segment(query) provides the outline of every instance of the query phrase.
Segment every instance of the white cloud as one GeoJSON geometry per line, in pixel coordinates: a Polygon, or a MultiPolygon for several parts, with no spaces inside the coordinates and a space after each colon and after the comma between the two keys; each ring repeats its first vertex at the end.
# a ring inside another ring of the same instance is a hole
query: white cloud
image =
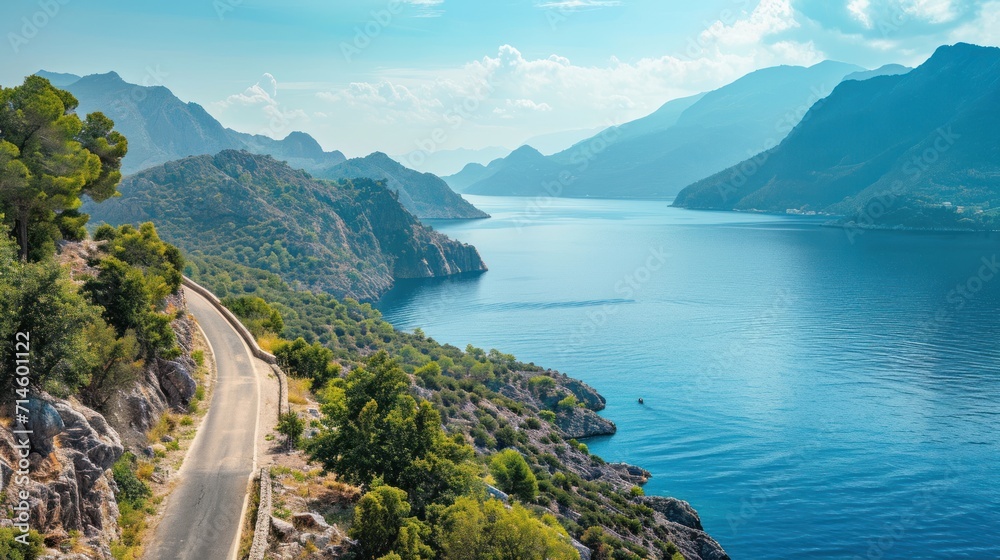
{"type": "Polygon", "coordinates": [[[869,13],[871,6],[870,0],[850,0],[847,4],[847,9],[851,16],[866,28],[871,29],[873,25],[872,19],[869,13]]]}
{"type": "Polygon", "coordinates": [[[702,32],[699,38],[701,44],[712,43],[728,46],[758,45],[763,39],[784,31],[799,27],[799,24],[795,17],[795,12],[791,4],[791,0],[761,0],[754,10],[747,17],[737,20],[731,24],[727,24],[721,20],[715,22],[702,32]]]}
{"type": "Polygon", "coordinates": [[[952,0],[905,0],[901,5],[902,10],[906,13],[914,17],[928,22],[937,24],[950,22],[957,18],[959,14],[952,0]]]}
{"type": "Polygon", "coordinates": [[[1000,1],[992,0],[982,5],[977,17],[972,21],[957,28],[951,32],[950,39],[954,42],[964,42],[994,46],[1000,45],[1000,1]]]}
{"type": "Polygon", "coordinates": [[[253,130],[257,133],[280,139],[293,131],[296,124],[300,124],[308,119],[306,112],[300,109],[287,110],[281,107],[277,100],[278,82],[272,74],[266,72],[258,81],[242,92],[228,96],[226,99],[213,103],[212,107],[228,120],[238,122],[241,129],[253,130]]]}
{"type": "Polygon", "coordinates": [[[557,1],[549,1],[536,4],[537,8],[550,9],[554,9],[562,11],[573,11],[591,8],[610,7],[622,5],[622,2],[617,0],[559,0],[557,1]]]}

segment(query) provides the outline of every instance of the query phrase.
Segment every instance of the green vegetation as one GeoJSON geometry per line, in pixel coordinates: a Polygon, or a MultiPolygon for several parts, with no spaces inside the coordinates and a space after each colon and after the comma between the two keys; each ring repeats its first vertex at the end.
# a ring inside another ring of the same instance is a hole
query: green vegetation
{"type": "Polygon", "coordinates": [[[280,415],[277,427],[278,432],[286,437],[286,446],[289,448],[297,447],[305,428],[305,422],[294,412],[289,412],[280,415]]]}
{"type": "Polygon", "coordinates": [[[539,519],[517,503],[508,510],[497,500],[483,502],[468,498],[462,498],[444,510],[440,521],[442,558],[450,560],[535,559],[566,560],[579,558],[578,552],[569,544],[566,532],[552,515],[545,515],[539,519]]]}
{"type": "Polygon", "coordinates": [[[43,540],[42,536],[36,531],[30,531],[28,535],[28,545],[21,544],[14,539],[22,534],[19,530],[12,528],[0,528],[0,558],[7,560],[35,560],[41,556],[44,551],[43,540]]]}
{"type": "MultiPolygon", "coordinates": [[[[120,225],[155,218],[159,233],[194,260],[218,256],[228,262],[277,274],[300,287],[372,301],[385,292],[396,278],[413,278],[484,269],[476,249],[449,239],[425,227],[402,207],[395,193],[368,179],[334,182],[319,180],[270,157],[228,150],[218,154],[192,157],[138,173],[126,179],[121,187],[122,196],[99,205],[85,207],[96,220],[120,225]]],[[[260,295],[250,292],[216,293],[220,296],[260,295]]]]}
{"type": "Polygon", "coordinates": [[[232,311],[255,337],[261,337],[269,333],[278,335],[282,332],[284,325],[280,312],[272,307],[260,297],[250,296],[231,297],[222,300],[222,304],[232,311]]]}
{"type": "Polygon", "coordinates": [[[117,542],[111,544],[112,555],[117,560],[129,560],[138,558],[141,547],[142,535],[146,528],[146,515],[153,513],[152,507],[148,504],[148,499],[152,496],[152,492],[148,485],[136,476],[137,462],[133,454],[126,452],[115,464],[112,469],[113,478],[118,488],[116,495],[120,514],[118,521],[121,531],[121,539],[117,542]]]}
{"type": "Polygon", "coordinates": [[[0,89],[0,208],[7,218],[4,222],[19,242],[19,258],[38,261],[54,252],[55,242],[63,238],[78,239],[83,237],[87,216],[76,212],[81,204],[81,196],[86,195],[97,202],[115,195],[119,180],[121,160],[127,151],[127,140],[113,129],[114,123],[101,113],[92,113],[83,120],[74,112],[79,103],[70,93],[55,88],[44,78],[29,75],[21,86],[0,89]]]}
{"type": "Polygon", "coordinates": [[[509,449],[501,452],[494,456],[490,463],[490,471],[502,491],[525,502],[534,502],[538,492],[537,479],[521,454],[513,450],[509,449]]]}

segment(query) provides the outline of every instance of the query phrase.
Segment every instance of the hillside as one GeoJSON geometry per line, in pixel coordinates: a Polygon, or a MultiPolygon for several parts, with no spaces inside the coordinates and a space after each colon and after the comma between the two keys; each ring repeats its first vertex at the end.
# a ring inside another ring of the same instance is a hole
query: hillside
{"type": "Polygon", "coordinates": [[[220,255],[242,264],[276,272],[303,287],[367,301],[376,299],[391,287],[396,279],[433,277],[487,270],[474,247],[454,241],[423,226],[399,204],[394,194],[370,180],[331,182],[317,180],[267,156],[227,150],[213,156],[196,156],[159,166],[127,178],[120,187],[122,196],[100,205],[87,204],[84,209],[93,216],[92,223],[106,222],[114,224],[154,221],[164,238],[194,255],[220,255]]]}
{"type": "Polygon", "coordinates": [[[214,154],[225,149],[247,150],[254,153],[271,155],[280,160],[288,161],[292,166],[309,170],[328,166],[344,161],[344,156],[339,151],[325,152],[311,136],[295,131],[282,140],[275,140],[266,136],[245,134],[224,127],[199,104],[182,102],[167,87],[137,85],[126,82],[115,72],[91,75],[80,78],[67,74],[56,74],[42,71],[37,74],[55,80],[54,85],[71,92],[78,99],[80,115],[99,110],[115,121],[117,129],[129,139],[129,152],[124,160],[122,169],[125,174],[130,174],[170,161],[193,155],[214,154]]]}
{"type": "Polygon", "coordinates": [[[380,151],[363,158],[354,158],[325,169],[314,172],[319,179],[344,180],[367,178],[383,182],[388,189],[398,194],[399,201],[406,209],[419,218],[440,219],[464,219],[485,218],[489,215],[477,209],[455,192],[440,178],[430,173],[422,173],[405,167],[380,151]]]}
{"type": "Polygon", "coordinates": [[[784,212],[790,209],[843,215],[869,226],[992,228],[1000,198],[1000,144],[995,132],[1000,124],[1000,49],[960,44],[938,49],[930,59],[910,73],[842,83],[823,103],[813,106],[805,120],[779,146],[748,161],[689,186],[676,198],[676,206],[691,208],[784,212]],[[878,212],[865,210],[876,203],[878,212]],[[741,169],[756,169],[751,175],[741,169]]]}
{"type": "Polygon", "coordinates": [[[865,69],[844,63],[826,61],[810,67],[780,66],[756,71],[712,92],[671,101],[649,116],[611,128],[562,152],[526,164],[511,155],[484,168],[470,166],[457,175],[445,179],[456,189],[472,194],[533,196],[547,193],[555,182],[561,186],[561,196],[574,197],[649,198],[670,198],[685,186],[777,144],[798,122],[812,104],[824,97],[848,75],[865,69]]]}

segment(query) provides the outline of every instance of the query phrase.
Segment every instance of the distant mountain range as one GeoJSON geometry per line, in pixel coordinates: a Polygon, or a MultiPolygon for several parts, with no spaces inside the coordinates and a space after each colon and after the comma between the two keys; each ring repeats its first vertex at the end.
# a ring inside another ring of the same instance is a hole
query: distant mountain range
{"type": "Polygon", "coordinates": [[[121,196],[99,204],[88,203],[83,207],[95,223],[125,224],[154,221],[161,236],[197,258],[223,257],[238,264],[275,273],[302,287],[366,301],[376,301],[397,279],[434,277],[485,271],[486,267],[474,247],[455,241],[424,226],[400,205],[396,194],[370,179],[338,182],[318,180],[271,157],[226,149],[215,155],[194,156],[167,163],[126,178],[120,187],[121,196]]]}
{"type": "Polygon", "coordinates": [[[373,179],[386,180],[389,188],[399,193],[400,200],[407,209],[419,218],[479,218],[487,216],[450,190],[445,183],[436,177],[412,172],[378,154],[371,161],[357,160],[350,166],[338,171],[335,167],[347,161],[340,151],[326,152],[314,138],[304,132],[293,132],[281,140],[238,132],[223,126],[200,105],[181,101],[164,86],[142,86],[126,82],[114,72],[83,77],[42,71],[37,74],[48,79],[54,84],[73,93],[80,103],[78,110],[81,114],[102,111],[115,121],[116,128],[129,139],[129,151],[123,162],[123,173],[130,174],[193,155],[213,155],[224,150],[234,150],[267,155],[286,162],[292,167],[334,178],[360,178],[369,172],[373,179]]]}
{"type": "Polygon", "coordinates": [[[683,187],[778,144],[814,103],[828,95],[837,85],[850,76],[862,79],[881,74],[906,71],[904,67],[890,66],[872,72],[850,64],[828,61],[810,67],[782,66],[759,70],[714,91],[668,102],[649,116],[608,129],[561,152],[547,157],[527,145],[488,165],[471,164],[458,173],[444,179],[458,191],[474,194],[532,196],[545,194],[572,197],[648,198],[671,198],[683,187]]]}
{"type": "Polygon", "coordinates": [[[392,159],[414,170],[426,173],[432,173],[439,176],[451,175],[458,172],[469,163],[487,163],[495,159],[504,157],[512,151],[502,147],[494,146],[480,149],[442,149],[431,152],[419,150],[400,155],[391,155],[392,159]]]}
{"type": "Polygon", "coordinates": [[[254,153],[267,154],[289,162],[293,166],[308,170],[326,167],[342,162],[346,159],[340,151],[327,152],[308,134],[295,131],[282,140],[275,140],[266,136],[245,134],[224,127],[199,104],[182,102],[168,88],[161,86],[142,86],[126,82],[115,72],[78,77],[70,74],[55,74],[42,71],[37,74],[50,79],[56,85],[72,93],[80,103],[78,110],[81,114],[97,111],[103,112],[115,121],[116,128],[129,139],[129,152],[123,162],[123,173],[130,174],[191,155],[214,154],[226,149],[246,150],[254,153]]]}
{"type": "Polygon", "coordinates": [[[675,205],[685,208],[833,213],[865,225],[901,227],[995,227],[1000,209],[1000,74],[1000,49],[959,44],[940,48],[925,63],[908,73],[882,76],[862,81],[845,81],[822,102],[813,106],[802,122],[777,147],[687,187],[676,198],[675,205]]]}
{"type": "Polygon", "coordinates": [[[479,210],[456,193],[438,176],[428,173],[421,173],[405,167],[380,151],[363,158],[354,158],[325,169],[314,171],[314,175],[319,178],[336,180],[366,178],[384,182],[387,188],[398,193],[400,203],[413,214],[421,218],[458,219],[486,218],[490,216],[479,210]]]}

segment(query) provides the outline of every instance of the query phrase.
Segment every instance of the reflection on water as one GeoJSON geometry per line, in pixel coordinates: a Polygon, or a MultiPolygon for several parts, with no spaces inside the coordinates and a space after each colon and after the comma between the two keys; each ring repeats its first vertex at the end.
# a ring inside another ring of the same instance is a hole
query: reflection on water
{"type": "Polygon", "coordinates": [[[1000,450],[1000,273],[991,266],[1000,247],[995,236],[865,232],[851,242],[844,232],[811,219],[677,210],[657,202],[505,199],[469,197],[495,218],[486,221],[433,223],[438,230],[478,247],[491,270],[480,277],[403,283],[378,305],[388,320],[403,329],[421,328],[440,342],[496,348],[588,381],[609,399],[605,414],[619,425],[619,434],[587,442],[592,452],[641,465],[655,474],[646,491],[688,499],[701,513],[707,530],[736,558],[1000,558],[995,528],[1000,522],[1000,493],[996,488],[1000,450]]]}

